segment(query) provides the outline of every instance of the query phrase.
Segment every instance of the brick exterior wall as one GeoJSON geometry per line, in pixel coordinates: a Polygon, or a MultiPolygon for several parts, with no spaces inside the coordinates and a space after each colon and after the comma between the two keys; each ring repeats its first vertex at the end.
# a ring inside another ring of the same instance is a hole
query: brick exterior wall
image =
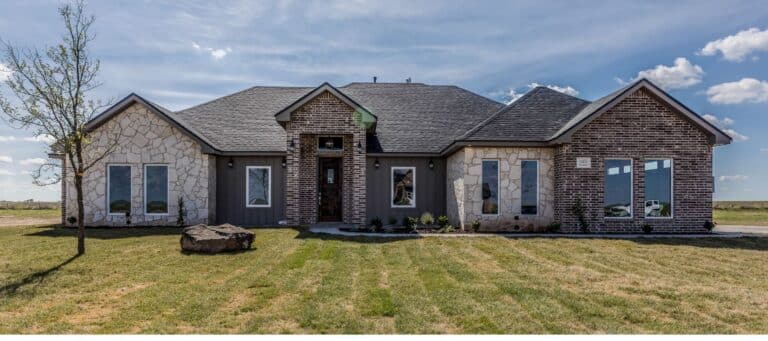
{"type": "Polygon", "coordinates": [[[643,90],[638,90],[611,109],[573,134],[571,143],[558,146],[555,150],[555,220],[562,223],[562,230],[569,232],[579,231],[578,222],[571,209],[578,197],[582,201],[591,232],[642,232],[642,226],[647,223],[654,227],[654,232],[704,232],[704,221],[712,221],[712,147],[706,133],[643,90]],[[604,162],[606,158],[633,158],[633,219],[604,219],[603,203],[604,179],[604,162]],[[673,158],[673,219],[644,219],[644,160],[652,158],[673,158]],[[591,157],[591,169],[576,169],[576,157],[591,157]]]}
{"type": "Polygon", "coordinates": [[[318,221],[318,168],[317,140],[318,136],[342,136],[344,140],[342,156],[343,177],[342,190],[342,217],[345,224],[365,224],[366,217],[365,138],[366,131],[359,121],[359,115],[354,114],[354,109],[329,92],[324,92],[308,102],[291,114],[291,119],[286,125],[288,150],[286,160],[286,216],[290,224],[311,224],[318,221]],[[358,142],[363,148],[358,149],[358,142]],[[295,146],[291,148],[291,140],[295,146]]]}

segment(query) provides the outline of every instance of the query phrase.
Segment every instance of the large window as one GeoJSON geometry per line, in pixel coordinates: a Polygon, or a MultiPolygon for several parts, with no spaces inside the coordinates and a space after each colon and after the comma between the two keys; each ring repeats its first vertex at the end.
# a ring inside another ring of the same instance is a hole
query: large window
{"type": "Polygon", "coordinates": [[[246,191],[246,207],[271,207],[271,167],[267,166],[248,166],[246,169],[246,182],[247,186],[246,191]]]}
{"type": "Polygon", "coordinates": [[[124,215],[131,212],[131,167],[128,165],[108,165],[107,170],[107,198],[108,214],[124,215]]]}
{"type": "Polygon", "coordinates": [[[645,217],[650,217],[667,218],[672,217],[672,198],[673,164],[671,159],[653,159],[645,161],[644,172],[645,170],[645,217]]]}
{"type": "Polygon", "coordinates": [[[525,160],[521,162],[521,214],[528,215],[537,215],[538,197],[538,162],[536,161],[525,160]]]}
{"type": "Polygon", "coordinates": [[[498,193],[499,183],[498,160],[484,160],[482,163],[482,214],[498,214],[499,192],[498,193]]]}
{"type": "Polygon", "coordinates": [[[145,205],[145,214],[168,214],[168,165],[145,165],[144,170],[144,175],[145,195],[144,199],[145,205]]]}
{"type": "Polygon", "coordinates": [[[614,218],[632,218],[632,160],[626,159],[607,159],[605,162],[604,200],[605,217],[614,218]]]}
{"type": "Polygon", "coordinates": [[[415,167],[392,167],[391,177],[392,185],[392,207],[397,208],[401,207],[406,208],[410,207],[411,208],[416,206],[416,202],[415,167]]]}

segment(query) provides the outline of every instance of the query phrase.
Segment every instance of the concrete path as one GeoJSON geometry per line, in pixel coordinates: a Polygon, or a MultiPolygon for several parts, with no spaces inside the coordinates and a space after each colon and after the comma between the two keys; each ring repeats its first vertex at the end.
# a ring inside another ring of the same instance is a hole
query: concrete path
{"type": "Polygon", "coordinates": [[[714,231],[716,232],[735,233],[749,234],[762,235],[768,235],[768,226],[756,226],[734,225],[717,225],[714,231]]]}
{"type": "Polygon", "coordinates": [[[474,237],[496,237],[521,238],[592,238],[615,239],[667,238],[737,238],[742,237],[742,234],[737,232],[717,232],[710,234],[561,234],[539,233],[491,233],[469,234],[443,234],[437,233],[421,234],[399,233],[381,233],[359,232],[341,231],[339,227],[321,226],[311,226],[308,231],[314,233],[353,237],[403,238],[421,238],[426,237],[449,238],[474,237]]]}

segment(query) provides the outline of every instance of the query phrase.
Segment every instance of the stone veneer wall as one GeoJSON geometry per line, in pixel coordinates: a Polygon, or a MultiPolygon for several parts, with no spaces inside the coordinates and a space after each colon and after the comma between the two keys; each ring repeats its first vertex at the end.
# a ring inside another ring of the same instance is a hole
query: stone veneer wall
{"type": "Polygon", "coordinates": [[[579,231],[578,222],[570,210],[577,199],[581,199],[592,232],[642,232],[642,225],[647,223],[653,226],[655,232],[704,232],[703,223],[712,219],[712,199],[713,189],[712,166],[712,147],[706,133],[643,90],[639,90],[626,98],[610,110],[583,127],[573,135],[571,143],[557,147],[555,153],[556,202],[555,215],[557,221],[561,222],[563,231],[579,231]],[[604,174],[604,162],[605,158],[633,158],[633,219],[605,219],[603,210],[604,174]],[[673,158],[673,219],[644,219],[644,160],[650,158],[673,158]],[[591,169],[576,169],[576,157],[591,157],[591,169]]]}
{"type": "Polygon", "coordinates": [[[554,177],[553,150],[549,148],[522,148],[466,147],[448,158],[447,173],[447,213],[451,222],[466,228],[475,220],[481,221],[481,230],[492,231],[517,230],[522,231],[539,231],[554,220],[554,177]],[[538,215],[521,215],[521,164],[522,160],[537,160],[539,176],[539,198],[538,215]],[[499,160],[499,215],[482,215],[482,160],[499,160]]]}
{"type": "MultiPolygon", "coordinates": [[[[91,135],[92,144],[86,149],[86,153],[93,155],[94,151],[102,150],[117,138],[117,148],[87,172],[84,179],[85,224],[91,226],[125,226],[125,217],[108,215],[106,211],[106,196],[107,164],[127,164],[131,166],[132,187],[131,214],[132,225],[175,225],[177,217],[177,202],[179,195],[183,198],[187,212],[186,221],[191,224],[208,222],[209,216],[209,180],[211,175],[209,167],[214,157],[202,153],[200,145],[182,132],[175,128],[140,104],[134,104],[99,127],[91,135]],[[169,183],[169,212],[167,216],[144,216],[144,181],[143,177],[144,165],[150,163],[167,164],[169,183]]],[[[76,194],[73,176],[69,176],[66,181],[67,185],[66,201],[67,216],[77,216],[76,194]]],[[[73,169],[69,169],[66,174],[71,174],[73,169]]]]}
{"type": "Polygon", "coordinates": [[[365,135],[366,131],[357,118],[354,109],[329,92],[324,92],[308,102],[291,114],[291,119],[286,125],[288,149],[286,160],[286,215],[290,224],[308,224],[315,223],[318,217],[317,186],[318,175],[317,162],[317,136],[344,136],[343,164],[342,207],[343,222],[351,224],[365,224],[366,216],[365,135]],[[290,147],[291,141],[295,142],[295,147],[290,147]],[[358,149],[357,144],[361,145],[362,149],[358,149]]]}

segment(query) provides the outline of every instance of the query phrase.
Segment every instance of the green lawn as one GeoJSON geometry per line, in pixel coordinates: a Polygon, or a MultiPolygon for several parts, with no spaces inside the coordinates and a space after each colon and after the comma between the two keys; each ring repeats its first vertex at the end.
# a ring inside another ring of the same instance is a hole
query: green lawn
{"type": "Polygon", "coordinates": [[[44,219],[51,218],[61,218],[61,209],[0,209],[0,217],[30,218],[40,218],[44,219]]]}
{"type": "Polygon", "coordinates": [[[768,226],[768,208],[731,208],[729,209],[715,209],[713,212],[714,219],[717,224],[728,225],[745,225],[768,226]]]}
{"type": "Polygon", "coordinates": [[[74,231],[39,227],[0,228],[0,333],[415,333],[768,333],[768,238],[676,240],[590,240],[578,239],[436,238],[395,240],[322,237],[293,229],[257,229],[254,250],[235,254],[197,255],[179,253],[179,230],[171,228],[139,229],[102,229],[89,231],[88,254],[72,259],[75,246],[74,231]]]}

